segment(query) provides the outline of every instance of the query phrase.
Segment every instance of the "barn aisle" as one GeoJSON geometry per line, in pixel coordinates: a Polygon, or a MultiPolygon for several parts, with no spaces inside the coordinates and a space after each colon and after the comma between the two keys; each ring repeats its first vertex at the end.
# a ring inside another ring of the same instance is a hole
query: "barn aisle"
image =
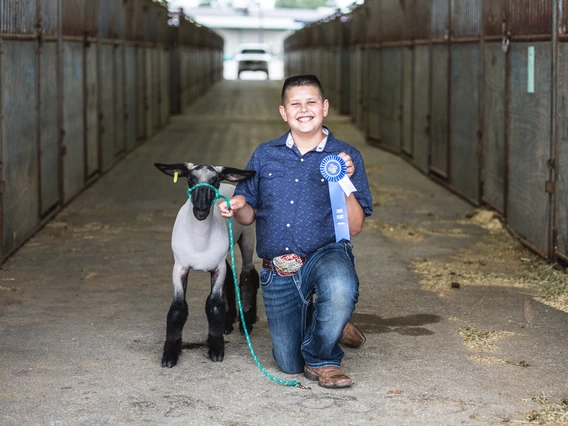
{"type": "Polygon", "coordinates": [[[236,332],[226,337],[225,361],[216,364],[208,360],[205,344],[207,329],[204,307],[209,285],[206,273],[190,272],[188,301],[191,314],[184,330],[184,352],[179,364],[171,370],[160,367],[166,316],[172,297],[170,234],[177,210],[186,201],[185,182],[174,183],[152,166],[154,162],[187,162],[244,167],[253,149],[261,142],[281,135],[288,129],[277,112],[281,83],[277,81],[222,81],[194,103],[184,115],[172,117],[171,124],[121,162],[79,196],[2,266],[0,279],[0,425],[70,424],[75,425],[159,424],[168,425],[415,425],[496,424],[543,416],[567,396],[568,314],[536,300],[540,296],[536,271],[543,267],[541,261],[515,243],[486,212],[472,213],[473,207],[427,178],[402,159],[367,145],[362,133],[346,117],[332,113],[325,122],[336,136],[357,146],[363,154],[374,194],[375,212],[366,222],[365,231],[354,239],[362,295],[353,319],[367,334],[367,342],[359,350],[345,349],[344,367],[356,383],[352,388],[336,391],[323,389],[299,376],[285,376],[275,368],[263,309],[252,335],[253,346],[264,368],[280,378],[298,379],[312,390],[289,388],[270,382],[256,367],[243,336],[236,332]]]}

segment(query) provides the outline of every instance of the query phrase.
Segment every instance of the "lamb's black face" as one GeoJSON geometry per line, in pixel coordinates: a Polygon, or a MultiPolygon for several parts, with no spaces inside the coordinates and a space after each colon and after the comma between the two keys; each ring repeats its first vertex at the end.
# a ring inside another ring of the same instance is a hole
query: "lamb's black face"
{"type": "MultiPolygon", "coordinates": [[[[204,186],[194,189],[191,194],[191,199],[193,206],[193,213],[196,219],[201,221],[206,219],[209,215],[211,211],[213,201],[216,195],[213,189],[204,186]]],[[[211,166],[207,165],[198,165],[191,169],[188,176],[188,186],[190,189],[199,183],[208,183],[218,189],[223,178],[217,170],[211,166]]]]}

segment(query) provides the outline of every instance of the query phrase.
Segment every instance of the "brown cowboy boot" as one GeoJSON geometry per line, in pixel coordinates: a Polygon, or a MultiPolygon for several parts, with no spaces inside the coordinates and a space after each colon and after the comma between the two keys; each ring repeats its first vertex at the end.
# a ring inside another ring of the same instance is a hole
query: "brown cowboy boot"
{"type": "Polygon", "coordinates": [[[353,348],[357,348],[361,346],[366,340],[366,338],[359,328],[350,321],[349,320],[344,328],[342,336],[339,343],[348,347],[353,348]]]}
{"type": "Polygon", "coordinates": [[[339,367],[331,366],[327,366],[319,368],[313,368],[305,365],[304,370],[304,375],[308,380],[318,381],[319,385],[326,388],[339,388],[350,387],[352,384],[352,380],[339,367]]]}

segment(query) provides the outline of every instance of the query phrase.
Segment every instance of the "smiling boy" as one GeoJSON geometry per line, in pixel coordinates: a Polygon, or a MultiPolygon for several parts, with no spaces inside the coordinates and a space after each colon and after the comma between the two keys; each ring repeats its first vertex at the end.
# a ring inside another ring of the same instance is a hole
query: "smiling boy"
{"type": "Polygon", "coordinates": [[[372,213],[372,200],[361,154],[356,148],[335,138],[323,122],[329,111],[329,103],[317,76],[305,75],[287,78],[283,86],[280,114],[291,130],[277,139],[263,143],[256,149],[246,168],[257,171],[255,177],[238,184],[228,210],[225,203],[219,204],[223,217],[233,217],[241,224],[248,225],[256,220],[257,254],[263,261],[260,277],[263,297],[272,342],[274,358],[282,372],[293,374],[303,372],[308,379],[318,381],[322,387],[339,388],[351,386],[353,380],[340,368],[344,353],[338,343],[353,347],[359,347],[366,338],[349,320],[357,302],[359,283],[355,269],[351,242],[347,239],[336,240],[328,183],[320,173],[320,165],[325,156],[338,155],[346,164],[346,174],[357,190],[344,197],[351,237],[361,232],[365,218],[372,213]]]}

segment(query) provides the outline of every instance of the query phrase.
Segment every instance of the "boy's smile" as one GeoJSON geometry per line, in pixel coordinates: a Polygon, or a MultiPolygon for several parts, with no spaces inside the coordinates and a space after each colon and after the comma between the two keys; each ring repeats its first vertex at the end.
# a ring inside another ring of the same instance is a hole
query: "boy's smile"
{"type": "Polygon", "coordinates": [[[321,136],[323,120],[328,114],[329,105],[327,100],[322,99],[317,88],[313,86],[302,86],[292,87],[287,90],[285,104],[279,107],[280,113],[283,119],[289,124],[292,134],[307,136],[321,136]]]}

